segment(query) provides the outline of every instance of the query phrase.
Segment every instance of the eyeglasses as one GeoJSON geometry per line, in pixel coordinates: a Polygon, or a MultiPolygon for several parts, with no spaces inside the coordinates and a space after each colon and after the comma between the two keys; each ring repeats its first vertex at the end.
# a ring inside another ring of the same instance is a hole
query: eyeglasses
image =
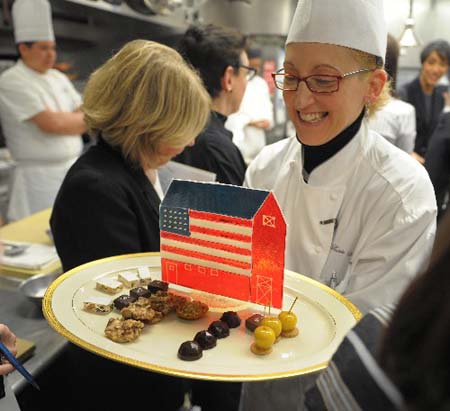
{"type": "Polygon", "coordinates": [[[248,81],[255,77],[255,76],[257,73],[256,69],[253,69],[255,68],[240,64],[237,67],[243,68],[247,70],[248,70],[246,77],[248,81]]]}
{"type": "Polygon", "coordinates": [[[314,93],[333,93],[339,90],[340,81],[346,78],[358,74],[373,71],[375,70],[373,69],[366,68],[336,76],[328,75],[313,75],[305,77],[299,77],[281,72],[285,69],[281,69],[274,73],[272,75],[275,85],[279,89],[285,91],[296,91],[298,88],[300,83],[304,81],[309,90],[314,93]]]}

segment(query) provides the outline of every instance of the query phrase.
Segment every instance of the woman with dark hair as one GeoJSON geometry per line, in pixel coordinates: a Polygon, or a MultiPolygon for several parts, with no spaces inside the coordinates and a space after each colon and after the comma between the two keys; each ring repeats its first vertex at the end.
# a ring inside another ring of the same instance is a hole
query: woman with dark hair
{"type": "Polygon", "coordinates": [[[333,410],[342,409],[349,411],[358,409],[371,410],[450,410],[450,392],[448,388],[450,379],[450,300],[447,293],[450,288],[450,215],[448,215],[439,228],[430,265],[425,274],[419,275],[402,296],[396,309],[390,306],[377,309],[368,314],[349,332],[333,357],[328,367],[319,377],[314,388],[307,392],[306,403],[309,411],[329,409],[333,410]],[[329,382],[338,382],[337,386],[329,382]]]}
{"type": "Polygon", "coordinates": [[[399,99],[395,90],[397,77],[397,69],[399,53],[400,48],[398,42],[390,33],[388,36],[386,58],[385,69],[389,77],[391,84],[391,95],[386,105],[376,112],[369,120],[369,128],[377,132],[390,142],[409,154],[413,152],[416,136],[416,115],[414,106],[399,99]]]}
{"type": "Polygon", "coordinates": [[[411,82],[402,87],[399,91],[399,95],[403,100],[412,104],[416,110],[416,119],[417,135],[413,155],[420,163],[424,164],[429,140],[438,123],[440,115],[445,105],[445,100],[443,94],[447,88],[436,83],[446,74],[449,68],[450,58],[450,46],[448,42],[444,40],[435,40],[425,46],[421,53],[420,57],[422,66],[419,76],[411,82]]]}
{"type": "Polygon", "coordinates": [[[448,295],[450,288],[450,215],[448,215],[439,228],[429,270],[417,279],[407,290],[400,301],[384,338],[380,356],[381,365],[402,393],[409,409],[416,410],[450,410],[450,300],[448,295]]]}
{"type": "Polygon", "coordinates": [[[212,100],[212,108],[208,126],[196,139],[195,145],[187,148],[173,160],[215,173],[218,182],[238,185],[242,185],[244,178],[246,166],[240,150],[232,141],[233,135],[224,125],[229,115],[238,111],[249,79],[255,74],[255,70],[249,66],[248,57],[245,50],[246,44],[246,37],[235,30],[209,24],[189,28],[180,41],[178,49],[183,56],[199,73],[212,100]]]}

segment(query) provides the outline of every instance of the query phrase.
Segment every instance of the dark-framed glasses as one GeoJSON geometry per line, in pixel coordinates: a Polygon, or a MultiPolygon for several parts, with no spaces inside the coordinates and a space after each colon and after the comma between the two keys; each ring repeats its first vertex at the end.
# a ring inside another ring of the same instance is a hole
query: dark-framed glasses
{"type": "Polygon", "coordinates": [[[247,71],[246,77],[248,81],[255,77],[255,76],[257,73],[256,69],[255,69],[252,67],[240,64],[239,63],[239,67],[246,69],[247,71]]]}
{"type": "Polygon", "coordinates": [[[304,82],[310,91],[314,93],[333,93],[339,90],[340,81],[348,77],[358,74],[374,71],[374,69],[366,68],[335,76],[331,75],[313,75],[305,77],[298,77],[284,72],[284,69],[281,69],[272,74],[275,85],[278,89],[285,91],[296,91],[298,88],[300,83],[304,82]]]}

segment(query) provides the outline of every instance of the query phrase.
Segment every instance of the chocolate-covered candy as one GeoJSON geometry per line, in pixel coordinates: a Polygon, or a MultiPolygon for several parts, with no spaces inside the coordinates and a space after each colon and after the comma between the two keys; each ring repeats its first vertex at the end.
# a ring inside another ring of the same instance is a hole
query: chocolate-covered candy
{"type": "Polygon", "coordinates": [[[178,357],[182,360],[189,361],[193,361],[198,359],[202,357],[202,348],[198,342],[194,341],[184,341],[180,346],[178,352],[178,357]]]}
{"type": "Polygon", "coordinates": [[[203,348],[201,349],[210,349],[216,346],[217,340],[217,338],[208,331],[206,330],[202,330],[204,331],[200,331],[195,335],[194,340],[195,341],[203,348]]]}
{"type": "Polygon", "coordinates": [[[167,292],[168,288],[168,283],[161,281],[157,280],[153,280],[149,285],[148,283],[148,290],[150,290],[152,294],[156,293],[159,291],[167,292]]]}
{"type": "Polygon", "coordinates": [[[230,328],[236,328],[240,326],[241,322],[241,320],[237,313],[233,311],[226,311],[228,312],[224,312],[220,319],[221,320],[225,322],[229,327],[230,328]]]}
{"type": "Polygon", "coordinates": [[[220,339],[229,336],[229,329],[228,324],[223,321],[219,320],[211,323],[208,328],[208,331],[216,337],[220,339]]]}
{"type": "Polygon", "coordinates": [[[253,315],[246,319],[245,324],[247,329],[251,331],[252,333],[260,324],[261,326],[261,322],[264,317],[263,315],[259,314],[253,314],[253,315]]]}
{"type": "Polygon", "coordinates": [[[151,296],[151,291],[144,287],[140,287],[142,286],[135,288],[130,290],[130,296],[132,296],[136,298],[137,299],[141,297],[147,298],[151,296]]]}
{"type": "Polygon", "coordinates": [[[137,299],[136,297],[128,295],[120,295],[120,296],[113,300],[114,305],[116,309],[120,311],[122,309],[126,307],[130,304],[136,301],[137,299]]]}

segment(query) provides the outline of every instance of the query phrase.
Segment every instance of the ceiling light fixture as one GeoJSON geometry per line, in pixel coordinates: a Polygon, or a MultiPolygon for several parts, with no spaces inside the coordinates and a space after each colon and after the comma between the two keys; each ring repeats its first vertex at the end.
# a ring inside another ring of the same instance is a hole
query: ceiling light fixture
{"type": "Polygon", "coordinates": [[[405,23],[405,27],[399,39],[399,43],[401,47],[415,47],[420,46],[421,42],[416,34],[414,30],[415,25],[415,21],[413,17],[413,0],[410,0],[410,6],[409,15],[405,23]]]}

